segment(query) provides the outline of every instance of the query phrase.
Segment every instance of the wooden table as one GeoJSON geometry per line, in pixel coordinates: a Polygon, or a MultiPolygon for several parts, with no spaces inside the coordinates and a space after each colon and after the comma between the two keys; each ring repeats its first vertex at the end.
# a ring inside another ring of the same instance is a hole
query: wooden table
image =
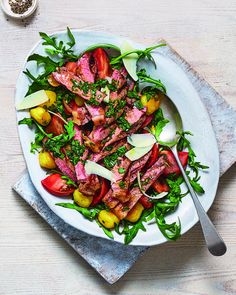
{"type": "Polygon", "coordinates": [[[38,31],[53,32],[67,27],[106,31],[129,37],[137,41],[150,44],[163,37],[212,85],[232,105],[236,108],[236,1],[232,0],[219,1],[211,0],[183,0],[173,1],[169,0],[125,1],[92,0],[84,1],[50,1],[42,0],[34,17],[23,22],[6,18],[1,11],[0,16],[0,104],[1,115],[0,126],[0,166],[1,186],[0,225],[0,294],[30,294],[34,295],[45,294],[163,294],[236,294],[236,167],[231,168],[221,179],[216,199],[209,213],[228,246],[227,255],[218,258],[210,256],[205,247],[199,224],[177,242],[154,247],[140,259],[128,274],[115,285],[110,286],[101,278],[58,237],[40,217],[11,190],[11,186],[16,180],[20,172],[24,170],[25,165],[17,134],[14,105],[14,86],[26,54],[38,39],[38,31]]]}

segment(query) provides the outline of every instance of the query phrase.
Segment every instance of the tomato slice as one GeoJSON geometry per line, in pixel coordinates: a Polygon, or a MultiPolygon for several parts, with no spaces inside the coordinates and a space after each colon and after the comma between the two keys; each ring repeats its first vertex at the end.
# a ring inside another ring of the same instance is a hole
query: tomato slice
{"type": "Polygon", "coordinates": [[[71,186],[67,185],[66,180],[61,178],[61,175],[56,173],[48,176],[44,179],[41,182],[44,188],[50,193],[56,196],[61,196],[61,197],[70,195],[74,192],[75,188],[71,186]]]}
{"type": "Polygon", "coordinates": [[[111,71],[109,58],[108,57],[104,49],[100,48],[98,48],[93,51],[93,57],[97,66],[98,73],[98,77],[101,79],[105,79],[107,77],[111,75],[111,71]]]}
{"type": "Polygon", "coordinates": [[[76,62],[67,62],[65,66],[67,69],[69,71],[75,74],[76,74],[76,71],[78,66],[76,62]]]}
{"type": "Polygon", "coordinates": [[[95,196],[93,199],[91,206],[95,206],[98,202],[99,203],[109,190],[110,188],[109,182],[106,179],[102,178],[101,189],[99,195],[95,196]]]}
{"type": "Polygon", "coordinates": [[[160,178],[156,180],[152,186],[157,193],[167,192],[169,191],[169,187],[165,180],[162,178],[160,178]]]}
{"type": "Polygon", "coordinates": [[[46,132],[48,133],[52,133],[55,136],[59,135],[63,133],[64,133],[64,122],[58,117],[54,115],[51,115],[51,120],[49,124],[46,128],[46,132]]]}
{"type": "MultiPolygon", "coordinates": [[[[164,170],[163,175],[167,176],[168,175],[174,173],[177,175],[178,175],[181,173],[177,163],[172,152],[169,150],[164,150],[159,153],[165,156],[167,164],[166,168],[164,170]]],[[[188,161],[188,152],[186,152],[180,151],[182,152],[178,152],[179,158],[181,163],[184,168],[186,168],[188,161]]]]}
{"type": "Polygon", "coordinates": [[[143,195],[139,200],[140,203],[147,209],[151,208],[152,206],[153,208],[153,203],[150,202],[148,197],[147,197],[143,195]]]}
{"type": "Polygon", "coordinates": [[[147,168],[150,168],[157,160],[159,152],[158,144],[154,144],[153,146],[151,155],[147,163],[147,168]]]}

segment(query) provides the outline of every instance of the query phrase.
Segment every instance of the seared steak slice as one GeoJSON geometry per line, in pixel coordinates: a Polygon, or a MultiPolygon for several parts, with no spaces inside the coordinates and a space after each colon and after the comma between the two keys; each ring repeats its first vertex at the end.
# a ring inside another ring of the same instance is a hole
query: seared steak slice
{"type": "Polygon", "coordinates": [[[60,67],[57,72],[53,72],[52,74],[55,80],[66,87],[67,89],[76,94],[82,97],[86,100],[91,100],[89,99],[94,98],[97,102],[101,102],[105,96],[105,94],[100,91],[96,91],[95,96],[90,89],[86,88],[90,88],[85,84],[89,82],[85,82],[80,78],[71,72],[66,69],[65,67],[60,67]]]}
{"type": "MultiPolygon", "coordinates": [[[[152,167],[147,170],[141,178],[142,187],[144,191],[147,191],[150,187],[163,172],[165,168],[165,162],[163,157],[162,157],[158,159],[158,160],[152,167]]],[[[122,219],[126,217],[129,212],[134,206],[142,196],[142,193],[139,187],[134,187],[129,193],[129,201],[125,203],[121,203],[116,206],[113,210],[119,219],[122,219]]]]}
{"type": "Polygon", "coordinates": [[[93,72],[91,71],[90,67],[90,63],[91,53],[87,52],[89,53],[85,53],[77,62],[78,67],[77,68],[77,74],[83,81],[93,83],[95,82],[95,76],[93,72]]]}

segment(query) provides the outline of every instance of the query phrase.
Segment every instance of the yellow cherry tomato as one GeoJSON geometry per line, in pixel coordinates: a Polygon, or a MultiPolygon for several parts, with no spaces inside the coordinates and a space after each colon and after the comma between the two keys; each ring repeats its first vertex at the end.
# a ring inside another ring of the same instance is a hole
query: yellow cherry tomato
{"type": "Polygon", "coordinates": [[[152,97],[148,99],[146,94],[145,96],[145,94],[141,96],[141,101],[144,107],[145,105],[147,109],[147,112],[146,110],[147,115],[149,115],[153,113],[159,108],[160,104],[160,99],[159,101],[156,97],[152,97]]]}
{"type": "Polygon", "coordinates": [[[52,74],[50,76],[49,74],[48,81],[48,82],[51,86],[56,87],[60,86],[60,83],[56,81],[52,74]]]}
{"type": "Polygon", "coordinates": [[[87,196],[83,194],[77,189],[76,189],[73,194],[73,196],[75,203],[81,207],[86,208],[90,206],[93,200],[93,197],[91,196],[87,196]]]}
{"type": "Polygon", "coordinates": [[[47,108],[55,104],[56,102],[56,93],[54,91],[46,90],[45,89],[46,94],[48,97],[48,101],[40,105],[41,107],[45,107],[47,108]]]}
{"type": "Polygon", "coordinates": [[[126,221],[127,220],[133,223],[137,222],[141,216],[142,212],[143,212],[144,208],[142,204],[138,202],[130,211],[126,217],[126,221]]]}
{"type": "Polygon", "coordinates": [[[114,213],[106,211],[107,210],[101,210],[98,215],[98,219],[101,224],[106,228],[111,229],[115,227],[116,226],[114,225],[119,223],[119,219],[118,218],[114,213]]]}
{"type": "Polygon", "coordinates": [[[42,168],[51,169],[55,169],[56,167],[55,161],[54,160],[49,152],[45,151],[41,151],[39,154],[39,161],[40,165],[42,168]]]}
{"type": "Polygon", "coordinates": [[[39,124],[43,126],[47,126],[50,122],[51,121],[51,117],[48,111],[43,108],[44,107],[39,106],[35,108],[32,108],[30,111],[30,113],[31,117],[36,120],[39,124]]]}
{"type": "Polygon", "coordinates": [[[82,97],[78,96],[76,96],[75,99],[75,103],[79,106],[85,105],[84,104],[84,99],[82,97]]]}

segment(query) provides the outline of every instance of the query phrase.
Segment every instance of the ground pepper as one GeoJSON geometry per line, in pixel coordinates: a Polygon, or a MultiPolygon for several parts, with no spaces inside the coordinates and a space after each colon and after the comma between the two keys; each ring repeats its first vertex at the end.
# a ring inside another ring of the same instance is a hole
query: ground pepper
{"type": "Polygon", "coordinates": [[[9,0],[9,4],[13,13],[18,14],[24,14],[32,5],[32,0],[9,0]]]}

